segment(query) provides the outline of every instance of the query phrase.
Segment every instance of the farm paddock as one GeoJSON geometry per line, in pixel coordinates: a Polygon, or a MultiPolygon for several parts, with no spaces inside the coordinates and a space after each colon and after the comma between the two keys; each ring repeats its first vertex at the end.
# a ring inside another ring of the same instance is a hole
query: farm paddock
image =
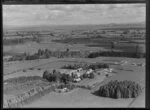
{"type": "MultiPolygon", "coordinates": [[[[132,107],[132,103],[134,108],[138,102],[137,106],[144,107],[144,101],[140,102],[139,98],[133,99],[135,98],[123,99],[117,99],[106,98],[95,96],[91,93],[97,90],[100,86],[107,83],[112,80],[131,80],[137,82],[141,84],[144,92],[145,86],[145,81],[144,83],[145,75],[145,67],[141,66],[134,66],[131,64],[136,63],[144,63],[146,59],[127,58],[105,57],[97,57],[99,58],[88,59],[78,58],[74,59],[70,58],[59,59],[51,58],[47,60],[48,59],[40,59],[42,60],[38,63],[34,63],[37,61],[12,62],[13,66],[16,67],[20,67],[23,69],[21,70],[13,73],[14,69],[12,71],[11,66],[5,66],[4,69],[5,69],[4,78],[4,88],[8,88],[9,89],[4,89],[5,94],[6,97],[10,96],[8,94],[12,95],[18,93],[14,91],[16,91],[17,87],[25,87],[25,88],[17,92],[22,92],[35,87],[36,85],[40,85],[39,82],[34,81],[34,80],[30,82],[27,82],[31,84],[23,83],[19,85],[15,85],[14,88],[10,88],[6,86],[8,82],[5,82],[6,81],[11,79],[9,78],[14,78],[24,76],[28,77],[31,76],[42,77],[44,70],[48,70],[51,71],[54,69],[62,71],[66,71],[62,69],[60,69],[63,65],[68,64],[80,63],[83,61],[89,63],[99,62],[109,64],[110,68],[114,68],[114,75],[113,75],[109,77],[103,77],[100,75],[96,74],[96,77],[92,79],[85,79],[77,83],[73,83],[77,86],[81,86],[80,87],[72,90],[71,91],[64,94],[60,94],[56,93],[53,91],[49,92],[49,90],[40,97],[37,95],[34,101],[30,101],[33,103],[30,103],[22,104],[22,107],[38,107],[38,106],[40,102],[40,107],[46,107],[44,108],[51,107],[103,107],[128,107],[128,106],[132,107]],[[93,88],[91,89],[84,89],[84,87],[86,87],[89,86],[93,88]],[[117,65],[113,62],[118,62],[118,64],[117,65]],[[125,60],[126,62],[127,63],[122,64],[125,60]],[[25,72],[21,71],[23,70],[27,70],[25,72]],[[77,95],[79,95],[82,97],[77,97],[77,95]],[[9,73],[11,74],[7,74],[7,70],[9,73]]],[[[142,97],[143,100],[145,96],[143,91],[142,94],[138,97],[142,97]]],[[[6,65],[11,64],[11,62],[9,62],[4,65],[6,65]]],[[[45,80],[44,82],[40,82],[45,84],[45,80]]],[[[18,70],[18,68],[15,69],[18,70]]]]}

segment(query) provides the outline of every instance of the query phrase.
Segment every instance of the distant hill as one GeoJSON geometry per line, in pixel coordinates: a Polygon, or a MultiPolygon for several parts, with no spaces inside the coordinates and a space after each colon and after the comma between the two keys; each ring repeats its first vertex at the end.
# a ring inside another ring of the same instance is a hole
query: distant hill
{"type": "Polygon", "coordinates": [[[141,23],[134,23],[120,24],[112,23],[108,24],[104,24],[96,25],[98,24],[94,25],[96,24],[81,25],[52,25],[54,26],[50,25],[52,26],[44,25],[36,26],[32,26],[26,27],[28,26],[23,27],[7,26],[9,25],[5,26],[4,26],[3,30],[6,31],[17,31],[15,30],[22,31],[42,31],[53,30],[58,29],[62,30],[66,29],[64,30],[69,29],[69,30],[72,29],[86,29],[84,28],[91,29],[105,29],[109,28],[107,29],[114,28],[144,28],[146,27],[144,22],[139,22],[141,23]]]}
{"type": "Polygon", "coordinates": [[[112,23],[107,25],[110,26],[115,26],[118,27],[116,26],[129,27],[141,27],[145,28],[146,24],[145,26],[145,22],[141,22],[137,23],[130,23],[124,24],[120,24],[112,23]]]}

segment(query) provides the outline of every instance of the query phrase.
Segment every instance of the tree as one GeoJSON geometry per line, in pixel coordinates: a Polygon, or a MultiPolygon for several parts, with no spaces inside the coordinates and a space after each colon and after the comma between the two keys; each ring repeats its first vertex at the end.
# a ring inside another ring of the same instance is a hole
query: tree
{"type": "Polygon", "coordinates": [[[84,73],[82,76],[83,78],[87,78],[87,74],[84,73]]]}
{"type": "Polygon", "coordinates": [[[116,98],[121,98],[121,93],[119,89],[119,87],[116,92],[116,98]]]}
{"type": "Polygon", "coordinates": [[[45,72],[44,70],[43,77],[44,79],[48,79],[48,78],[50,74],[47,70],[45,72]]]}
{"type": "Polygon", "coordinates": [[[71,80],[72,82],[72,78],[68,75],[70,74],[62,74],[60,80],[62,82],[66,84],[68,84],[71,80]]]}
{"type": "Polygon", "coordinates": [[[136,47],[136,51],[135,54],[136,52],[136,57],[138,57],[139,51],[139,45],[137,43],[136,47]]]}
{"type": "Polygon", "coordinates": [[[68,47],[66,50],[67,53],[70,51],[68,47]]]}
{"type": "Polygon", "coordinates": [[[52,73],[55,74],[56,72],[55,68],[52,73]]]}
{"type": "Polygon", "coordinates": [[[112,53],[114,48],[115,47],[115,43],[113,42],[111,42],[111,47],[112,53]]]}
{"type": "Polygon", "coordinates": [[[57,83],[60,83],[61,73],[59,72],[55,72],[56,80],[57,83]]]}
{"type": "Polygon", "coordinates": [[[93,79],[94,77],[94,73],[90,73],[89,76],[89,78],[93,79]]]}

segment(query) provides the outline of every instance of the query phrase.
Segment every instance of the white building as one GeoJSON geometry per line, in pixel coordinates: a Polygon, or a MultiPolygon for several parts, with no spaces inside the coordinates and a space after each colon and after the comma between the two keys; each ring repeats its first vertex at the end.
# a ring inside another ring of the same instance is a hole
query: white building
{"type": "Polygon", "coordinates": [[[93,71],[94,70],[90,69],[85,73],[88,74],[89,74],[93,72],[93,71]]]}

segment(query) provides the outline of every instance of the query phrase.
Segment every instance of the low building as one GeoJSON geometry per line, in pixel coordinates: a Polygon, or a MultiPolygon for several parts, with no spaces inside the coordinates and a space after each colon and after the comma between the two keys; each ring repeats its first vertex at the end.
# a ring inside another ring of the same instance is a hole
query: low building
{"type": "Polygon", "coordinates": [[[66,73],[72,76],[74,75],[75,76],[80,77],[82,75],[83,71],[83,70],[84,69],[80,68],[76,70],[67,71],[66,73]]]}
{"type": "Polygon", "coordinates": [[[90,69],[84,73],[88,76],[86,77],[90,77],[90,74],[94,72],[92,71],[94,70],[90,69]]]}
{"type": "Polygon", "coordinates": [[[81,78],[77,78],[73,79],[74,82],[78,82],[81,81],[81,78]]]}
{"type": "Polygon", "coordinates": [[[93,71],[94,70],[90,69],[85,73],[88,74],[89,74],[93,72],[93,71]]]}

